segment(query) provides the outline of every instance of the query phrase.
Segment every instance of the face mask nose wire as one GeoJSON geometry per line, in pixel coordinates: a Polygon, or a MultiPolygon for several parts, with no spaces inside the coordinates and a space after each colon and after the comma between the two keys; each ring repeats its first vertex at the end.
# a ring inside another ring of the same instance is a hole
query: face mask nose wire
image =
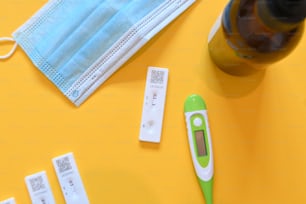
{"type": "Polygon", "coordinates": [[[7,37],[0,37],[0,43],[3,42],[15,42],[15,43],[12,48],[7,54],[2,56],[0,54],[0,60],[8,59],[9,58],[13,55],[17,48],[17,44],[13,38],[7,37]]]}

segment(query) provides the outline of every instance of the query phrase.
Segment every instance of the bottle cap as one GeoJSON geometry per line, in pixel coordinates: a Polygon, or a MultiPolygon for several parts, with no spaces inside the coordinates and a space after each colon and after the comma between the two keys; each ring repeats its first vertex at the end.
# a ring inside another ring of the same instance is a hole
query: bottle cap
{"type": "Polygon", "coordinates": [[[282,21],[292,23],[296,23],[300,22],[304,20],[306,16],[306,0],[266,0],[270,11],[276,18],[282,21]]]}

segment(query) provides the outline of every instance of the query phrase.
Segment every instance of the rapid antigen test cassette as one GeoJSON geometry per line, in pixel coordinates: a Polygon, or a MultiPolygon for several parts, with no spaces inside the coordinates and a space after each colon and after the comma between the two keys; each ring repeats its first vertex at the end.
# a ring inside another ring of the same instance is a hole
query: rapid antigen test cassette
{"type": "Polygon", "coordinates": [[[145,92],[143,106],[141,123],[140,132],[140,138],[139,136],[140,141],[147,142],[159,143],[161,138],[163,120],[167,86],[168,80],[168,69],[164,68],[153,67],[149,67],[148,70],[146,82],[145,92]]]}

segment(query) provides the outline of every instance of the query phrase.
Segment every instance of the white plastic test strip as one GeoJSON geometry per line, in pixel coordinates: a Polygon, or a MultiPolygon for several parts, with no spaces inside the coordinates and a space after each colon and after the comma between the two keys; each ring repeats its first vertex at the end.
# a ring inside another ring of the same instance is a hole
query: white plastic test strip
{"type": "Polygon", "coordinates": [[[25,177],[25,180],[27,187],[29,193],[32,201],[32,204],[55,204],[55,201],[49,184],[45,170],[32,175],[25,177]]]}
{"type": "Polygon", "coordinates": [[[2,201],[0,201],[0,204],[16,204],[15,199],[13,198],[9,198],[9,199],[2,201]]]}
{"type": "Polygon", "coordinates": [[[149,67],[148,70],[146,81],[145,93],[144,98],[143,106],[141,123],[140,132],[140,138],[139,136],[140,141],[148,142],[159,143],[161,138],[163,118],[164,114],[164,109],[166,97],[166,93],[168,80],[168,68],[149,67]]]}
{"type": "Polygon", "coordinates": [[[54,158],[53,159],[53,165],[55,169],[61,188],[63,194],[66,202],[66,204],[89,204],[89,201],[84,187],[74,158],[72,153],[70,153],[54,158]]]}

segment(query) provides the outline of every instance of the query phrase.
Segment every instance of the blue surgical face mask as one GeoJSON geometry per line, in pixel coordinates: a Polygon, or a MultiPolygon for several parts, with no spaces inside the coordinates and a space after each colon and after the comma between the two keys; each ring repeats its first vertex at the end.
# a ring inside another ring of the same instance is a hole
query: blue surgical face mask
{"type": "Polygon", "coordinates": [[[30,58],[36,67],[38,67],[72,102],[78,106],[90,95],[143,45],[164,27],[191,5],[196,0],[85,0],[50,0],[47,4],[13,34],[14,40],[20,45],[30,58]]]}

